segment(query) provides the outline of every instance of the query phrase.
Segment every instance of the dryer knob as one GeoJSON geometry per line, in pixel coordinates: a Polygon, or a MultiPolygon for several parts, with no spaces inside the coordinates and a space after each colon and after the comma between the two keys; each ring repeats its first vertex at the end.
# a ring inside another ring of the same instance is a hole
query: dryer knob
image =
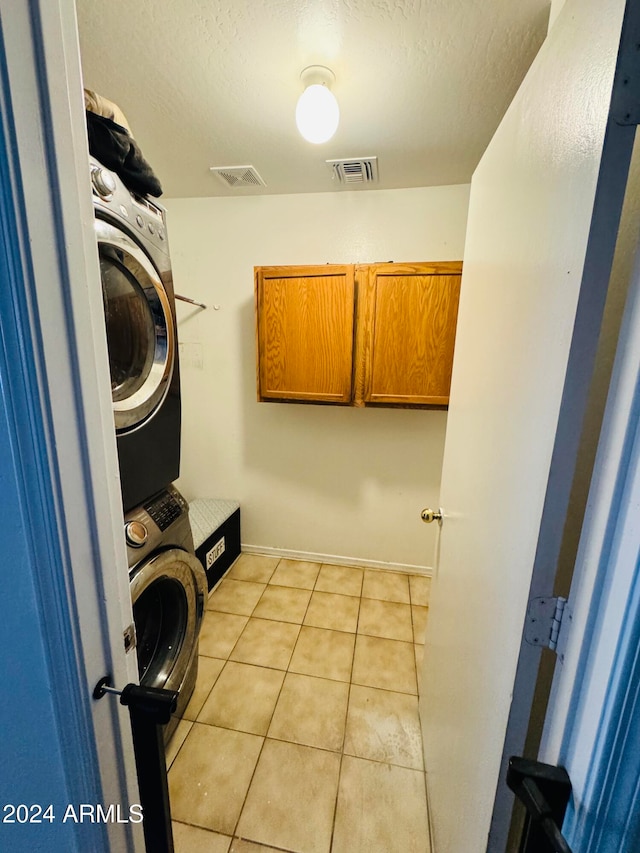
{"type": "Polygon", "coordinates": [[[91,169],[91,178],[94,189],[99,196],[105,200],[109,200],[113,195],[116,189],[116,182],[112,173],[105,169],[95,166],[91,169]]]}
{"type": "Polygon", "coordinates": [[[142,547],[146,543],[148,536],[148,532],[146,527],[142,522],[136,521],[128,521],[125,526],[125,536],[127,544],[136,548],[142,547]]]}

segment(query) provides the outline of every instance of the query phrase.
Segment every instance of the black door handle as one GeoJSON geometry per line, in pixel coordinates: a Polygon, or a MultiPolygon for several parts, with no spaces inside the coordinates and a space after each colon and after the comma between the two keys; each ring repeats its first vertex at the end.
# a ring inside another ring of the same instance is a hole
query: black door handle
{"type": "Polygon", "coordinates": [[[163,731],[163,726],[169,722],[171,715],[176,710],[178,695],[176,691],[147,687],[130,683],[121,691],[111,687],[111,678],[107,676],[96,685],[93,696],[97,700],[107,692],[119,695],[121,704],[128,707],[129,711],[141,804],[143,813],[143,831],[147,853],[174,853],[163,731]]]}
{"type": "Polygon", "coordinates": [[[526,808],[527,816],[519,853],[573,853],[561,831],[571,791],[571,783],[566,769],[518,757],[510,757],[507,773],[507,785],[526,808]]]}

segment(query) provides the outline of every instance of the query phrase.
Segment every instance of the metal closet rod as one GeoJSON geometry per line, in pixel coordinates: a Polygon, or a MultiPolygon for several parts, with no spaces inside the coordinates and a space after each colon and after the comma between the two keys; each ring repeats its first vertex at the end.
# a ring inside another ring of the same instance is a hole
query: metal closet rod
{"type": "Polygon", "coordinates": [[[184,296],[177,294],[174,293],[175,299],[191,304],[206,310],[207,306],[205,304],[184,296]]]}

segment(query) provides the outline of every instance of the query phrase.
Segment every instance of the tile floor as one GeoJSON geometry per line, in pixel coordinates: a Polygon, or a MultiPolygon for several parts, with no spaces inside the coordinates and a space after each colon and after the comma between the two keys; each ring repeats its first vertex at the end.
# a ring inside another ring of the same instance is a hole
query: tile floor
{"type": "Polygon", "coordinates": [[[201,635],[198,681],[191,701],[168,748],[169,782],[176,853],[256,853],[275,850],[307,853],[429,853],[427,813],[417,693],[428,607],[429,579],[420,576],[243,554],[211,593],[201,635]]]}

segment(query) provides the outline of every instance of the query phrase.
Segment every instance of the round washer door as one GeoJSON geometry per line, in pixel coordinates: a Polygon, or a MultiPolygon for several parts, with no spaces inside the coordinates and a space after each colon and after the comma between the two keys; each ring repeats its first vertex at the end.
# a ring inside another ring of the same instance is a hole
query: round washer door
{"type": "Polygon", "coordinates": [[[169,388],[175,361],[175,338],[170,301],[157,271],[143,250],[124,232],[104,220],[96,219],[95,224],[98,245],[109,358],[114,416],[117,432],[123,432],[132,429],[152,415],[164,399],[169,388]]]}
{"type": "Polygon", "coordinates": [[[136,567],[130,575],[130,587],[137,641],[138,668],[141,685],[179,691],[186,674],[194,652],[204,611],[204,605],[207,592],[207,582],[204,570],[195,556],[176,548],[158,553],[136,567]]]}

